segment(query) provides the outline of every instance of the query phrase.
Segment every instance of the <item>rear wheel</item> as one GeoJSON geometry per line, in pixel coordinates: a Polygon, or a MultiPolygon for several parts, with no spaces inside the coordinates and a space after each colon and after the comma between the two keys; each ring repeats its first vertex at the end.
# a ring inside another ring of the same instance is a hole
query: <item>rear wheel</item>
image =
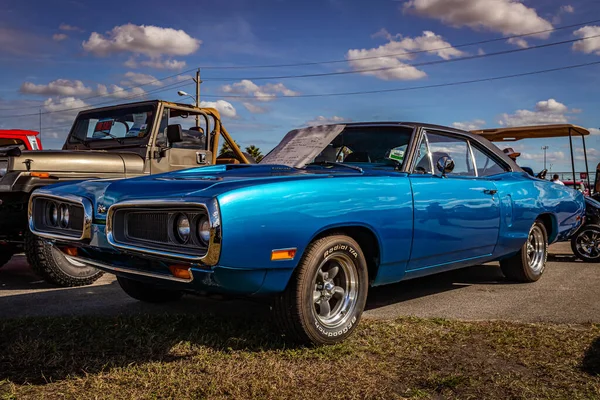
{"type": "Polygon", "coordinates": [[[164,303],[178,300],[182,297],[183,293],[179,291],[163,289],[148,283],[136,281],[125,277],[117,276],[117,280],[122,289],[131,297],[138,300],[151,303],[164,303]]]}
{"type": "Polygon", "coordinates": [[[25,249],[28,261],[35,273],[48,282],[63,287],[74,287],[87,285],[91,284],[101,277],[104,273],[96,268],[80,263],[67,260],[62,251],[52,244],[32,234],[26,235],[26,244],[25,249]]]}
{"type": "Polygon", "coordinates": [[[600,226],[591,224],[583,226],[571,240],[571,247],[575,256],[586,262],[600,262],[600,226]]]}
{"type": "Polygon", "coordinates": [[[534,282],[540,279],[545,269],[548,251],[548,239],[547,232],[544,225],[540,220],[536,220],[530,229],[527,241],[518,253],[507,259],[499,261],[503,273],[508,279],[520,282],[534,282]]]}
{"type": "Polygon", "coordinates": [[[352,333],[359,321],[365,306],[368,288],[368,277],[366,260],[358,244],[350,237],[343,235],[332,235],[319,239],[309,245],[284,293],[275,299],[273,310],[278,323],[288,337],[297,342],[319,344],[333,344],[343,341],[352,333]]]}

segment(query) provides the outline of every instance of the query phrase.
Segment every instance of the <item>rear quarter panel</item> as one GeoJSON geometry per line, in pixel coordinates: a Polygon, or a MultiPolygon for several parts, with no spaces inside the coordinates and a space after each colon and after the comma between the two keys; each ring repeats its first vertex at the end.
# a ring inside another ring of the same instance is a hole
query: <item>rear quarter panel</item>
{"type": "Polygon", "coordinates": [[[511,255],[517,252],[526,240],[530,229],[536,219],[543,214],[549,215],[552,220],[552,232],[548,232],[550,242],[565,240],[578,228],[585,213],[585,204],[583,196],[580,192],[551,182],[532,178],[524,173],[513,173],[500,176],[495,180],[501,205],[501,220],[499,240],[494,254],[500,256],[511,255]]]}
{"type": "Polygon", "coordinates": [[[292,269],[296,267],[307,246],[319,233],[336,227],[359,226],[369,228],[377,237],[381,251],[380,274],[385,265],[390,268],[401,278],[409,258],[412,239],[412,195],[409,180],[400,173],[395,176],[332,177],[307,181],[279,182],[240,188],[218,196],[222,217],[223,239],[221,255],[219,264],[227,267],[261,269],[292,269]],[[297,248],[295,260],[271,262],[270,257],[273,249],[297,248]]]}

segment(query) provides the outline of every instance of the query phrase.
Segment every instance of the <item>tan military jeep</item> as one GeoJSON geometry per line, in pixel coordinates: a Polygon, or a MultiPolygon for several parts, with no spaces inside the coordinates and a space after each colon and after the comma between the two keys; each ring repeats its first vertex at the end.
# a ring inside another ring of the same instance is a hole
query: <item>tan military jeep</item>
{"type": "Polygon", "coordinates": [[[24,251],[33,270],[47,281],[62,286],[77,286],[89,284],[98,279],[102,273],[94,268],[69,262],[55,246],[30,234],[27,227],[27,205],[30,194],[35,188],[67,181],[112,178],[124,178],[214,164],[254,162],[248,154],[242,153],[222,125],[218,111],[211,108],[198,108],[188,105],[155,100],[80,111],[61,150],[51,151],[22,151],[18,146],[0,147],[0,266],[6,264],[15,253],[24,251]],[[227,158],[216,157],[221,135],[231,149],[227,158]],[[192,126],[183,130],[182,126],[192,126]]]}

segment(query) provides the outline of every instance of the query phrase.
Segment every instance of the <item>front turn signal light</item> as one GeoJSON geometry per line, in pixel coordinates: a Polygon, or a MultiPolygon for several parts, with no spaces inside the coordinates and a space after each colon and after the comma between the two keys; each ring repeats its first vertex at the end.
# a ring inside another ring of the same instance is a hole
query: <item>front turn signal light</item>
{"type": "Polygon", "coordinates": [[[64,253],[70,256],[78,256],[78,249],[75,247],[67,247],[62,249],[64,253]]]}
{"type": "Polygon", "coordinates": [[[47,172],[32,172],[31,171],[30,176],[35,177],[42,179],[46,179],[50,178],[50,174],[47,172]]]}
{"type": "Polygon", "coordinates": [[[293,260],[295,256],[297,250],[298,249],[294,248],[293,249],[289,249],[273,250],[272,252],[271,259],[272,261],[293,260]]]}
{"type": "Polygon", "coordinates": [[[191,271],[189,266],[181,265],[170,265],[169,269],[173,276],[177,278],[189,280],[192,278],[191,271]]]}

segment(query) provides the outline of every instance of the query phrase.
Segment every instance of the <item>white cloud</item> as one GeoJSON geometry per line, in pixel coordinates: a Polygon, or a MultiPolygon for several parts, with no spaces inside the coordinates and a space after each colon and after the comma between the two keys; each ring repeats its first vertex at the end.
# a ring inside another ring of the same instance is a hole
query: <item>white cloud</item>
{"type": "Polygon", "coordinates": [[[360,72],[365,75],[372,75],[384,80],[418,80],[428,75],[424,72],[401,61],[415,59],[416,54],[403,54],[411,52],[431,51],[427,53],[435,55],[445,60],[464,55],[465,53],[453,47],[439,35],[429,31],[424,31],[422,36],[411,38],[398,35],[393,36],[386,31],[378,31],[377,36],[384,36],[389,42],[376,48],[366,49],[352,49],[347,52],[346,57],[350,66],[355,70],[362,70],[383,69],[381,70],[360,72]]]}
{"type": "Polygon", "coordinates": [[[252,103],[248,102],[243,102],[244,107],[249,111],[256,114],[264,113],[268,110],[264,107],[262,107],[252,103]]]}
{"type": "Polygon", "coordinates": [[[481,48],[479,48],[477,52],[478,55],[484,55],[487,53],[481,48]]]}
{"type": "Polygon", "coordinates": [[[141,73],[137,73],[129,71],[124,75],[127,79],[122,81],[121,84],[128,86],[139,85],[143,85],[162,86],[162,82],[155,77],[151,75],[141,73]]]}
{"type": "Polygon", "coordinates": [[[92,33],[87,41],[82,42],[83,49],[98,56],[106,56],[110,54],[124,52],[130,52],[136,54],[143,54],[152,58],[160,57],[162,55],[188,55],[194,53],[199,47],[202,42],[188,35],[185,31],[148,25],[135,25],[131,23],[115,27],[104,35],[96,32],[92,33]]]}
{"type": "Polygon", "coordinates": [[[507,43],[515,45],[518,47],[523,48],[528,48],[529,46],[528,42],[525,39],[521,38],[511,38],[507,40],[507,43]]]}
{"type": "Polygon", "coordinates": [[[563,5],[562,7],[561,5],[560,11],[564,13],[574,13],[574,7],[571,5],[563,5]]]}
{"type": "Polygon", "coordinates": [[[237,117],[237,112],[234,106],[230,103],[224,100],[219,100],[215,101],[201,101],[200,104],[201,107],[215,108],[218,110],[222,117],[226,117],[233,118],[237,117]]]}
{"type": "MultiPolygon", "coordinates": [[[[521,156],[519,158],[526,160],[531,160],[539,162],[544,162],[544,154],[540,152],[521,152],[521,156]]],[[[551,163],[560,161],[565,160],[566,157],[564,152],[560,151],[554,152],[546,152],[546,159],[548,163],[551,163]]]]}
{"type": "Polygon", "coordinates": [[[106,85],[99,84],[97,87],[97,94],[101,96],[110,97],[121,99],[128,98],[134,98],[143,97],[146,92],[141,88],[135,87],[130,90],[125,89],[117,85],[112,84],[108,89],[106,85]]]}
{"type": "Polygon", "coordinates": [[[560,23],[562,19],[562,15],[567,14],[571,14],[575,11],[573,6],[571,5],[562,5],[556,15],[553,17],[552,22],[554,24],[558,24],[560,23]]]}
{"type": "Polygon", "coordinates": [[[457,122],[455,122],[451,125],[455,128],[467,131],[470,131],[480,129],[484,126],[486,122],[480,119],[476,119],[471,121],[457,122]]]}
{"type": "MultiPolygon", "coordinates": [[[[513,0],[409,0],[402,5],[404,10],[418,15],[437,19],[451,26],[458,27],[468,26],[473,29],[484,29],[508,35],[515,35],[552,29],[551,23],[538,15],[535,9],[526,6],[519,1],[513,0]]],[[[536,35],[541,38],[549,38],[550,32],[536,35]]]]}
{"type": "Polygon", "coordinates": [[[285,96],[294,96],[300,93],[288,89],[283,83],[268,83],[262,86],[256,84],[250,80],[243,80],[230,85],[226,85],[222,86],[221,90],[226,93],[245,96],[251,96],[255,98],[255,100],[262,101],[270,101],[276,98],[278,94],[285,96]]]}
{"type": "Polygon", "coordinates": [[[58,34],[54,34],[52,37],[53,40],[59,42],[64,40],[68,38],[68,35],[61,33],[56,33],[58,34]]]}
{"type": "Polygon", "coordinates": [[[21,85],[20,92],[27,94],[33,94],[55,96],[83,96],[93,93],[93,88],[85,86],[83,82],[79,80],[58,79],[45,85],[41,84],[39,85],[29,82],[25,82],[21,85]]]}
{"type": "Polygon", "coordinates": [[[583,37],[599,36],[590,39],[582,40],[575,42],[572,47],[574,51],[579,51],[588,54],[593,53],[597,55],[600,55],[600,26],[584,26],[574,32],[574,36],[583,37]]]}
{"type": "Polygon", "coordinates": [[[311,126],[321,125],[334,124],[338,124],[351,121],[351,119],[346,118],[338,116],[327,117],[323,116],[318,116],[314,119],[306,122],[305,123],[304,125],[311,126]]]}
{"type": "Polygon", "coordinates": [[[59,29],[65,31],[76,31],[81,32],[84,30],[80,28],[79,27],[62,23],[64,24],[60,24],[59,29]]]}
{"type": "Polygon", "coordinates": [[[185,61],[176,60],[172,59],[165,59],[157,58],[138,62],[135,57],[131,57],[123,64],[130,68],[146,67],[164,70],[181,70],[187,65],[185,61]]]}
{"type": "Polygon", "coordinates": [[[588,128],[588,131],[589,129],[591,135],[600,135],[600,129],[598,128],[588,128]]]}
{"type": "Polygon", "coordinates": [[[504,126],[517,126],[532,125],[555,124],[568,123],[570,118],[569,114],[574,112],[573,110],[569,110],[567,106],[553,99],[543,101],[539,101],[533,110],[522,109],[518,110],[513,114],[503,113],[498,122],[504,126]]]}

